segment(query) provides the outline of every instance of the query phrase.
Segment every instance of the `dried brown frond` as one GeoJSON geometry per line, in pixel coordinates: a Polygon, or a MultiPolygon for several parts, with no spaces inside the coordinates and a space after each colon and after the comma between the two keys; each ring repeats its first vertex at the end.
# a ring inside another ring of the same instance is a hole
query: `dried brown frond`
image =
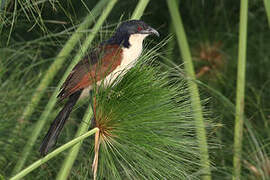
{"type": "Polygon", "coordinates": [[[225,56],[222,52],[222,44],[219,40],[218,42],[209,43],[209,42],[204,43],[200,43],[198,48],[197,46],[193,52],[193,58],[196,63],[195,65],[196,67],[196,75],[198,78],[201,77],[208,75],[214,80],[218,73],[222,72],[225,68],[226,64],[226,60],[225,56]]]}

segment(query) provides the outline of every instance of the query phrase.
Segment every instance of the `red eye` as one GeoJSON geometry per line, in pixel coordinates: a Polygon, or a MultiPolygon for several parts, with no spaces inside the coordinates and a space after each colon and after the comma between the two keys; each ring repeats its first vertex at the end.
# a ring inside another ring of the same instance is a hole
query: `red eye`
{"type": "Polygon", "coordinates": [[[140,26],[138,26],[137,30],[140,31],[142,30],[142,27],[140,26]]]}

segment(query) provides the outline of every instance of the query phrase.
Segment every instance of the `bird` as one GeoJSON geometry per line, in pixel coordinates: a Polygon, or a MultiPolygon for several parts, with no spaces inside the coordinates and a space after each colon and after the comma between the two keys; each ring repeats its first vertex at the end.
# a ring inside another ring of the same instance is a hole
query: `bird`
{"type": "Polygon", "coordinates": [[[96,47],[89,50],[86,56],[76,64],[61,87],[60,92],[57,97],[60,101],[68,99],[64,106],[51,124],[49,129],[42,142],[39,149],[40,155],[45,156],[49,152],[56,143],[59,135],[72,110],[73,107],[82,95],[92,90],[96,84],[98,87],[102,81],[103,86],[110,85],[116,78],[119,79],[119,76],[123,77],[126,72],[135,65],[143,49],[143,42],[146,37],[150,35],[155,35],[159,37],[158,31],[141,20],[128,20],[130,21],[125,21],[120,24],[114,33],[109,39],[102,42],[96,47]]]}

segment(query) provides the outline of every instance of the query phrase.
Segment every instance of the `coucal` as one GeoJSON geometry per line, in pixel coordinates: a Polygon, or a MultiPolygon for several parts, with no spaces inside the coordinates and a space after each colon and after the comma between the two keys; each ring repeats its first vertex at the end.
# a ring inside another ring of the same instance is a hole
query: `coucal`
{"type": "Polygon", "coordinates": [[[143,45],[143,40],[149,35],[153,34],[159,36],[158,32],[147,24],[140,20],[130,20],[120,24],[113,36],[109,39],[103,42],[98,46],[90,51],[87,56],[82,59],[73,69],[62,86],[58,98],[61,100],[68,98],[67,102],[63,108],[52,123],[40,147],[40,152],[42,156],[46,155],[50,149],[54,146],[61,131],[73,108],[83,91],[88,91],[92,89],[95,84],[100,85],[102,81],[104,86],[111,84],[116,77],[123,76],[130,68],[134,66],[142,51],[143,45]]]}

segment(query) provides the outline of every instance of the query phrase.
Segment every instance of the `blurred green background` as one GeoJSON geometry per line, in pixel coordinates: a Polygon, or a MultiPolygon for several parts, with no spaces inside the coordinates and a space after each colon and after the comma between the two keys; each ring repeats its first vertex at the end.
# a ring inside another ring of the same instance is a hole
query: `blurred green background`
{"type": "MultiPolygon", "coordinates": [[[[73,0],[63,1],[46,0],[40,1],[1,0],[0,33],[0,155],[0,176],[10,177],[13,169],[32,131],[36,121],[38,120],[54,90],[72,59],[79,52],[84,40],[91,31],[98,19],[98,15],[93,14],[93,23],[88,29],[81,32],[82,36],[78,44],[74,46],[49,86],[44,89],[44,94],[30,117],[21,118],[33,94],[50,66],[67,41],[87,15],[91,14],[92,10],[98,2],[94,0],[84,1],[77,1],[73,0]]],[[[208,133],[208,137],[214,140],[217,146],[209,151],[210,160],[212,164],[212,179],[232,179],[233,159],[234,129],[238,50],[239,40],[240,1],[230,0],[207,1],[201,0],[195,1],[179,0],[178,5],[190,48],[201,99],[208,99],[203,107],[210,112],[210,118],[218,125],[208,133]]],[[[249,0],[247,36],[245,100],[244,108],[245,120],[243,132],[243,149],[241,161],[242,167],[242,179],[270,179],[269,139],[270,132],[270,32],[266,10],[270,4],[262,0],[249,0]]],[[[152,41],[148,48],[157,44],[162,39],[170,37],[169,42],[158,50],[159,55],[156,61],[162,65],[165,72],[168,67],[173,68],[177,66],[184,67],[184,62],[175,35],[176,29],[173,24],[166,0],[150,0],[143,12],[141,19],[159,31],[160,39],[153,38],[145,41],[152,41]]],[[[91,47],[96,45],[109,36],[121,21],[127,20],[131,17],[138,0],[118,0],[92,42],[91,47]]],[[[58,170],[53,167],[60,167],[59,161],[65,157],[60,155],[39,169],[36,173],[29,174],[25,179],[52,179],[58,170]]],[[[83,157],[88,152],[83,152],[70,173],[70,179],[87,179],[86,174],[92,169],[83,157]]],[[[74,120],[82,118],[83,114],[77,110],[68,123],[75,124],[64,129],[65,136],[61,136],[59,142],[65,142],[72,139],[80,122],[74,120]]],[[[39,158],[37,150],[41,140],[40,136],[27,160],[27,165],[39,158]]],[[[48,115],[51,120],[56,114],[56,109],[48,115]]],[[[46,123],[46,127],[42,131],[43,135],[50,123],[46,123]]],[[[57,103],[57,108],[61,108],[61,103],[57,103]]]]}

